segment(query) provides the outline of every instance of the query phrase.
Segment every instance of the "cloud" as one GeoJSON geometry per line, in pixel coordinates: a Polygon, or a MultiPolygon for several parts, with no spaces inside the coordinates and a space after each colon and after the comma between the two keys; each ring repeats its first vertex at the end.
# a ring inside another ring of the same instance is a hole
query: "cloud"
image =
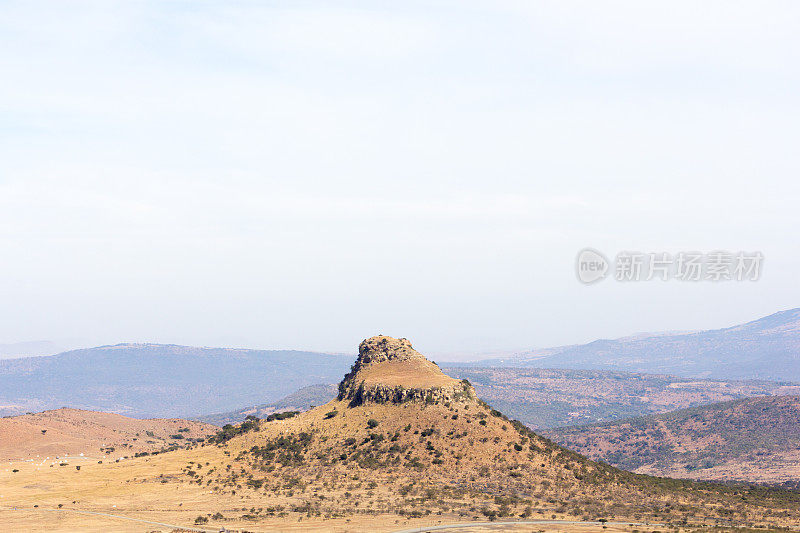
{"type": "Polygon", "coordinates": [[[737,322],[736,308],[790,308],[800,293],[765,278],[762,291],[725,293],[740,305],[727,307],[718,323],[690,323],[683,313],[691,297],[698,317],[713,316],[703,298],[648,286],[637,293],[574,292],[570,261],[580,248],[731,247],[772,249],[770,275],[786,281],[800,260],[791,230],[800,193],[794,141],[799,118],[796,4],[703,3],[477,2],[294,3],[278,6],[245,1],[217,3],[4,2],[0,7],[0,68],[7,83],[0,84],[0,243],[10,260],[0,265],[5,306],[0,307],[0,339],[6,342],[60,336],[169,340],[171,331],[188,342],[213,343],[213,321],[203,313],[225,312],[234,335],[261,345],[349,348],[363,325],[383,320],[437,347],[466,330],[512,345],[573,343],[577,323],[592,327],[591,309],[601,308],[619,329],[596,334],[621,335],[636,330],[696,328],[737,322]],[[664,304],[644,314],[630,311],[644,294],[664,304]],[[383,286],[393,310],[374,311],[373,294],[383,286]],[[147,314],[148,305],[175,311],[173,325],[147,314]],[[294,305],[308,313],[308,328],[293,323],[305,315],[280,312],[294,305]],[[302,338],[317,327],[334,337],[302,338]],[[271,318],[261,330],[254,316],[271,318]],[[62,323],[64,305],[75,315],[62,323]]]}

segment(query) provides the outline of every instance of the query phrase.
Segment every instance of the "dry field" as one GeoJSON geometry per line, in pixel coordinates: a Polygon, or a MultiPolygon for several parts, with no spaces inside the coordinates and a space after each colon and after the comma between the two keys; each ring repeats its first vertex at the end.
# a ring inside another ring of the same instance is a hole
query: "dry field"
{"type": "Polygon", "coordinates": [[[35,462],[12,462],[0,468],[0,522],[12,530],[55,531],[170,531],[179,528],[216,532],[223,528],[245,531],[405,531],[454,524],[486,523],[477,530],[573,531],[693,531],[707,526],[800,527],[800,494],[788,491],[726,487],[639,476],[594,462],[558,446],[478,400],[470,383],[448,378],[403,340],[377,337],[361,343],[359,360],[342,383],[339,399],[306,412],[248,420],[236,427],[226,427],[203,443],[193,443],[189,448],[112,462],[84,458],[52,466],[35,462]]]}
{"type": "Polygon", "coordinates": [[[67,456],[83,456],[106,460],[126,456],[132,456],[139,452],[151,452],[173,446],[184,446],[191,440],[204,438],[215,432],[218,428],[210,424],[178,419],[137,419],[111,413],[62,408],[40,413],[0,418],[0,461],[27,459],[40,462],[46,458],[54,462],[59,458],[67,456]]]}
{"type": "MultiPolygon", "coordinates": [[[[27,462],[5,463],[0,471],[0,521],[8,531],[52,531],[119,532],[173,531],[175,526],[216,531],[221,527],[251,531],[395,531],[431,525],[486,521],[484,515],[464,516],[453,513],[415,518],[399,516],[396,512],[381,512],[375,509],[380,501],[384,506],[398,495],[394,483],[385,476],[375,477],[382,482],[375,487],[358,473],[348,477],[338,473],[343,481],[341,486],[323,493],[328,499],[350,500],[350,510],[341,516],[308,516],[308,512],[289,512],[284,516],[270,516],[262,510],[281,507],[289,509],[321,495],[319,489],[308,488],[267,494],[252,490],[215,490],[191,481],[182,465],[202,465],[209,459],[228,460],[227,448],[200,447],[192,450],[182,450],[151,457],[143,457],[116,463],[100,463],[86,459],[77,460],[64,467],[43,467],[27,462]],[[196,517],[214,515],[207,524],[195,525],[196,517]],[[359,501],[365,506],[364,513],[357,511],[359,501]],[[105,513],[114,517],[90,513],[105,513]]],[[[559,523],[516,526],[488,526],[464,531],[599,531],[600,525],[559,523]]],[[[548,508],[530,518],[575,520],[571,516],[548,508]]],[[[480,495],[461,501],[473,506],[485,505],[494,499],[480,495]]],[[[641,527],[609,526],[605,531],[631,532],[641,527]]],[[[257,434],[251,434],[235,450],[260,440],[257,434]]],[[[663,529],[648,527],[647,531],[663,529]]]]}

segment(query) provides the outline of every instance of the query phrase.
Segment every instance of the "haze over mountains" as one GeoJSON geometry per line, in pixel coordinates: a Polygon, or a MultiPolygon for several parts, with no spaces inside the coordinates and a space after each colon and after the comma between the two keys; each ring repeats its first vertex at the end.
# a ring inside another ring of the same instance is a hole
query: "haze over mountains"
{"type": "Polygon", "coordinates": [[[241,423],[248,416],[254,416],[260,418],[265,418],[270,414],[287,411],[304,411],[312,407],[322,405],[332,400],[337,394],[337,385],[332,383],[307,386],[277,401],[270,403],[264,403],[222,413],[217,413],[196,417],[197,420],[219,426],[241,423]]]}
{"type": "MultiPolygon", "coordinates": [[[[768,394],[799,394],[790,382],[800,382],[800,309],[794,309],[731,328],[685,334],[652,334],[613,340],[599,340],[585,345],[550,349],[516,357],[445,366],[450,374],[472,380],[479,395],[533,427],[552,427],[636,416],[719,401],[768,394]],[[751,380],[755,378],[782,382],[721,383],[712,380],[751,380]]],[[[151,344],[123,344],[67,352],[52,356],[0,360],[0,415],[14,415],[66,406],[143,417],[197,417],[218,413],[229,414],[268,405],[306,386],[331,384],[350,368],[350,356],[300,351],[280,351],[207,348],[151,344]]]]}
{"type": "Polygon", "coordinates": [[[169,417],[199,415],[235,409],[248,405],[277,400],[305,386],[335,380],[349,368],[351,359],[346,356],[297,351],[275,351],[188,347],[171,345],[137,344],[124,344],[72,351],[52,356],[25,358],[0,361],[0,415],[11,415],[67,406],[84,409],[112,412],[138,417],[169,417]]]}
{"type": "Polygon", "coordinates": [[[606,421],[635,416],[639,416],[746,397],[773,395],[800,395],[800,385],[762,380],[718,380],[683,378],[669,375],[641,374],[612,371],[528,368],[442,368],[455,377],[468,379],[474,385],[479,397],[533,429],[542,429],[606,421]]]}
{"type": "Polygon", "coordinates": [[[792,309],[773,314],[744,324],[722,329],[683,333],[644,334],[612,340],[601,339],[587,344],[547,349],[502,359],[485,360],[478,363],[483,366],[525,366],[541,368],[560,368],[609,370],[718,379],[762,379],[784,381],[800,381],[800,309],[792,309]]]}
{"type": "MultiPolygon", "coordinates": [[[[660,375],[584,370],[522,368],[471,368],[442,366],[442,370],[456,378],[470,380],[480,398],[535,430],[594,423],[669,411],[723,401],[756,396],[791,395],[800,394],[800,385],[760,380],[702,380],[660,375]]],[[[248,415],[263,417],[275,412],[287,410],[303,410],[326,403],[337,396],[336,384],[321,384],[303,388],[275,402],[247,406],[233,411],[193,417],[198,420],[219,425],[240,423],[248,415]]]]}
{"type": "Polygon", "coordinates": [[[47,355],[54,354],[66,348],[52,341],[28,341],[26,342],[6,343],[0,344],[0,359],[7,358],[47,355]]]}

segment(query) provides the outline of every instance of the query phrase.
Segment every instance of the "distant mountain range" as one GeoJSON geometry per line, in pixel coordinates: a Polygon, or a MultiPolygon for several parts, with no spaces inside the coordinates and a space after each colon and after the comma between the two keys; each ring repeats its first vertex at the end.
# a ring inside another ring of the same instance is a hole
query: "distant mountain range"
{"type": "MultiPolygon", "coordinates": [[[[800,385],[757,380],[737,381],[699,380],[669,376],[584,370],[517,368],[471,368],[442,366],[442,370],[453,377],[470,381],[481,399],[534,429],[544,429],[586,423],[590,423],[671,411],[677,409],[752,396],[800,394],[800,385]]],[[[249,414],[261,418],[278,411],[303,410],[327,403],[337,396],[336,384],[320,384],[303,388],[275,402],[249,406],[228,412],[195,417],[196,420],[219,425],[241,423],[249,414]]]]}
{"type": "Polygon", "coordinates": [[[273,351],[191,347],[171,345],[143,344],[122,344],[67,352],[52,356],[0,360],[0,415],[12,415],[66,406],[83,409],[112,412],[138,417],[160,417],[193,416],[237,409],[244,405],[252,405],[277,400],[305,386],[336,380],[351,367],[352,358],[348,356],[299,351],[273,351]]]}
{"type": "Polygon", "coordinates": [[[760,379],[784,381],[800,381],[800,309],[790,309],[744,324],[722,329],[683,333],[666,333],[644,334],[612,340],[597,340],[587,344],[551,348],[514,355],[506,358],[482,360],[473,364],[480,366],[555,368],[609,370],[656,374],[666,374],[694,378],[729,379],[760,379]]]}
{"type": "MultiPolygon", "coordinates": [[[[443,364],[452,375],[474,380],[478,395],[535,428],[614,419],[752,395],[782,394],[784,385],[763,382],[800,382],[800,309],[794,309],[731,328],[690,333],[647,334],[613,340],[599,340],[585,345],[561,347],[466,364],[443,364]],[[712,381],[755,380],[762,381],[721,385],[712,381]],[[686,380],[702,381],[690,394],[686,380]],[[549,374],[540,369],[561,369],[563,375],[549,374]]],[[[356,356],[298,351],[276,351],[193,347],[151,344],[122,344],[65,352],[57,355],[0,360],[0,415],[12,415],[65,407],[111,412],[137,417],[196,417],[217,413],[232,417],[245,410],[263,408],[306,386],[336,382],[350,367],[356,356]]]]}
{"type": "Polygon", "coordinates": [[[774,397],[748,398],[604,424],[556,429],[543,433],[561,444],[583,455],[634,472],[661,476],[713,480],[741,480],[774,483],[784,483],[796,488],[800,484],[800,398],[794,395],[774,397]]]}
{"type": "Polygon", "coordinates": [[[759,380],[713,380],[650,374],[641,374],[613,371],[525,368],[482,368],[442,367],[445,372],[460,379],[467,379],[472,383],[481,399],[535,430],[572,425],[587,424],[645,415],[746,397],[772,395],[800,395],[800,384],[759,380]]]}

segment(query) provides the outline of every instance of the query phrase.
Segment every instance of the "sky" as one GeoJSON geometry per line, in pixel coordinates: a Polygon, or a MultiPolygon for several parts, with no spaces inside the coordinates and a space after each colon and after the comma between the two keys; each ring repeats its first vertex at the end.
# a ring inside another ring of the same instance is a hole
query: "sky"
{"type": "Polygon", "coordinates": [[[39,2],[0,1],[0,344],[44,340],[84,345],[143,342],[259,348],[294,348],[353,353],[361,339],[380,333],[409,338],[420,351],[457,359],[483,353],[576,343],[640,332],[724,327],[800,305],[798,221],[800,153],[800,4],[793,2],[576,2],[570,1],[286,2],[39,2]],[[586,246],[603,252],[760,251],[764,257],[761,278],[751,282],[604,281],[587,287],[575,278],[575,257],[586,246]]]}

